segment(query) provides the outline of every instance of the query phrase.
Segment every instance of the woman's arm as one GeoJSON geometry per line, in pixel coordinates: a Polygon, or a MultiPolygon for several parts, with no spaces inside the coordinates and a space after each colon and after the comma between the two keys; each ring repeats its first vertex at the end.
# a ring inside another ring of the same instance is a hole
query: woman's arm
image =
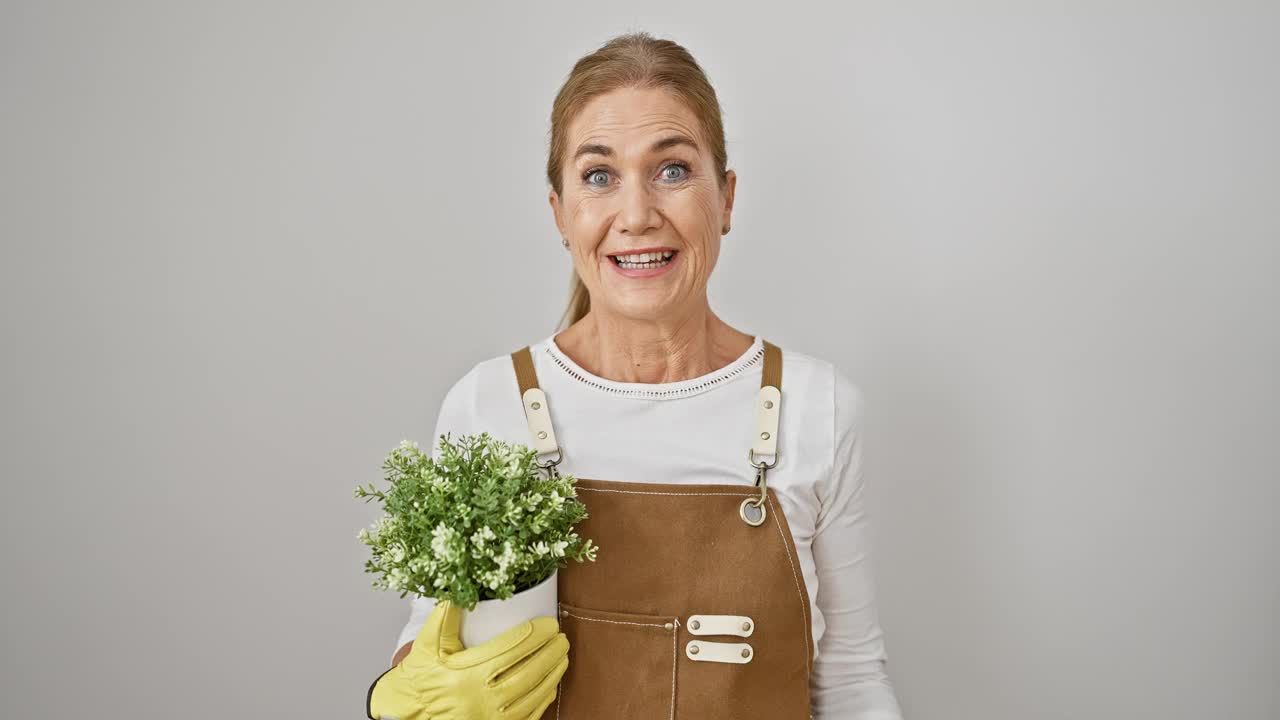
{"type": "Polygon", "coordinates": [[[902,720],[901,710],[885,668],[888,659],[878,615],[871,549],[872,533],[866,510],[865,479],[863,473],[863,426],[864,398],[861,390],[833,366],[833,472],[819,487],[820,507],[812,546],[818,579],[816,602],[825,620],[825,631],[819,642],[819,654],[810,686],[814,718],[850,720],[902,720]]]}
{"type": "Polygon", "coordinates": [[[394,655],[392,661],[392,666],[398,665],[410,651],[413,645],[412,640],[401,647],[394,655]]]}

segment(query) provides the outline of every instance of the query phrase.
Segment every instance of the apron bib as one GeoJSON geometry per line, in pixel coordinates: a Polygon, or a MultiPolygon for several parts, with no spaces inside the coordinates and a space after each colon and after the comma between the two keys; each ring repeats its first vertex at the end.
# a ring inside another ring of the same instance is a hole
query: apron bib
{"type": "MultiPolygon", "coordinates": [[[[763,374],[757,401],[757,428],[743,473],[754,475],[755,485],[647,483],[577,478],[578,496],[589,512],[577,531],[601,546],[595,562],[571,563],[558,571],[559,624],[570,643],[568,668],[542,720],[809,720],[809,683],[814,657],[810,603],[788,522],[773,490],[767,487],[766,470],[776,465],[781,376],[781,350],[765,340],[763,374]],[[770,464],[756,459],[760,454],[774,456],[770,464]]],[[[541,465],[553,475],[560,460],[544,392],[539,388],[528,345],[511,354],[532,443],[538,454],[554,452],[557,458],[541,465]]]]}

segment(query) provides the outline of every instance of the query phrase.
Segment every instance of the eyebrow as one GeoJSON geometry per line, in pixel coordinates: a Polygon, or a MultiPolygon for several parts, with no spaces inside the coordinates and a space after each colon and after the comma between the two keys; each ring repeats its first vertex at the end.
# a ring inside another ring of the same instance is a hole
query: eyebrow
{"type": "MultiPolygon", "coordinates": [[[[658,140],[651,146],[649,152],[656,153],[671,147],[681,145],[686,145],[697,151],[698,147],[695,141],[684,135],[673,135],[658,140]]],[[[580,156],[593,154],[610,157],[614,154],[609,146],[597,143],[588,143],[580,146],[574,153],[573,160],[576,161],[580,156]]]]}

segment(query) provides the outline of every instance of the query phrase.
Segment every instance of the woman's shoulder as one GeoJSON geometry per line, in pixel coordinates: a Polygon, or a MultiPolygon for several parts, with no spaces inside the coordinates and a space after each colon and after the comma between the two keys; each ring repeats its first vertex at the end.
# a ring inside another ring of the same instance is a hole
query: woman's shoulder
{"type": "Polygon", "coordinates": [[[812,434],[804,440],[812,451],[822,455],[829,453],[832,471],[823,475],[817,482],[819,496],[828,500],[852,492],[859,480],[861,438],[865,429],[866,403],[864,389],[838,363],[803,352],[783,349],[783,416],[788,417],[788,386],[792,389],[791,418],[812,434]],[[798,404],[803,409],[797,421],[794,410],[798,404]],[[799,393],[799,402],[794,401],[799,393]]]}
{"type": "Polygon", "coordinates": [[[519,426],[523,423],[521,403],[511,355],[511,353],[493,354],[474,361],[454,373],[446,388],[437,415],[436,436],[449,429],[457,433],[474,433],[485,430],[500,434],[501,428],[519,426]]]}
{"type": "Polygon", "coordinates": [[[508,393],[519,406],[517,384],[511,351],[482,357],[474,361],[452,380],[446,395],[468,400],[474,404],[484,404],[485,399],[498,393],[508,393]]]}
{"type": "Polygon", "coordinates": [[[780,345],[782,356],[784,398],[788,393],[801,396],[817,404],[823,399],[827,401],[835,414],[847,420],[858,414],[865,403],[865,394],[860,384],[837,363],[799,349],[794,349],[780,345]]]}

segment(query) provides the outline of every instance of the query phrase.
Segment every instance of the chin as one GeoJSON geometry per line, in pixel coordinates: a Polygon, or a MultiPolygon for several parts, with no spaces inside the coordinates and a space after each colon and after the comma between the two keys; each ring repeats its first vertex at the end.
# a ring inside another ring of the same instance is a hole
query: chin
{"type": "MultiPolygon", "coordinates": [[[[673,316],[678,307],[676,303],[666,302],[647,297],[634,297],[630,298],[614,297],[608,307],[619,315],[630,319],[644,321],[652,321],[673,316]]],[[[642,292],[635,295],[647,295],[642,292]]]]}

